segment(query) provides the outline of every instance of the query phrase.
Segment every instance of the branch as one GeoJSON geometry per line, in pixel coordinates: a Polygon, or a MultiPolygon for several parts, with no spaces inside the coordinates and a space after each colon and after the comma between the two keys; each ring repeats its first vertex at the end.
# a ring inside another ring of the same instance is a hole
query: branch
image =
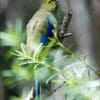
{"type": "Polygon", "coordinates": [[[71,33],[67,33],[68,27],[70,23],[72,16],[72,12],[69,12],[67,16],[67,14],[65,15],[64,16],[62,23],[58,32],[58,38],[61,42],[64,38],[71,36],[73,34],[71,33]]]}

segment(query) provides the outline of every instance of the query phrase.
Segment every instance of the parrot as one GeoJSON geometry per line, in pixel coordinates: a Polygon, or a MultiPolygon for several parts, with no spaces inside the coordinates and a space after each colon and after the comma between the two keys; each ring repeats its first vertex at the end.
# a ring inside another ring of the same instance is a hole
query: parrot
{"type": "MultiPolygon", "coordinates": [[[[54,30],[56,30],[58,26],[57,12],[58,8],[58,1],[56,0],[43,0],[41,5],[39,9],[33,16],[29,21],[27,25],[27,39],[26,43],[29,49],[33,52],[34,52],[33,55],[38,54],[38,51],[40,48],[41,50],[41,53],[42,55],[40,56],[44,56],[46,47],[49,43],[50,39],[48,38],[54,38],[54,30]],[[43,48],[41,49],[42,48],[40,47],[45,47],[43,48]]],[[[37,79],[36,78],[35,85],[35,93],[36,91],[35,95],[39,95],[38,96],[36,100],[41,100],[39,99],[41,92],[41,82],[37,79]]]]}
{"type": "Polygon", "coordinates": [[[58,4],[57,0],[43,0],[43,3],[42,3],[40,8],[34,15],[28,23],[27,26],[27,46],[33,51],[35,51],[38,46],[41,45],[42,45],[42,46],[47,44],[49,42],[49,38],[52,37],[54,37],[53,30],[55,30],[56,29],[58,24],[57,21],[57,12],[58,4]]]}

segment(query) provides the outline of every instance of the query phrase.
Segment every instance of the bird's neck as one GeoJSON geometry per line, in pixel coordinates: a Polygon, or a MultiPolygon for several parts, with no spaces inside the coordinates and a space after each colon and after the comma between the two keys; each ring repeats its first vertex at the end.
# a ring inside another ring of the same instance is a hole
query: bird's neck
{"type": "Polygon", "coordinates": [[[49,8],[48,5],[44,4],[42,4],[40,8],[40,11],[43,12],[52,12],[50,13],[55,14],[56,12],[56,10],[54,9],[49,8]]]}

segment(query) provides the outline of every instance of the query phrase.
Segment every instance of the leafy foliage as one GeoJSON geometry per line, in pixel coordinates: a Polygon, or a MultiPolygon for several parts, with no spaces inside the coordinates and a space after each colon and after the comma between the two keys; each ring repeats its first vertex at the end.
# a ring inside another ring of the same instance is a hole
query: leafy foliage
{"type": "MultiPolygon", "coordinates": [[[[47,46],[43,47],[44,46],[39,45],[35,52],[31,52],[30,49],[21,41],[24,41],[26,36],[25,35],[22,31],[22,26],[21,22],[17,22],[14,28],[11,26],[6,30],[6,34],[5,32],[0,32],[1,45],[4,46],[12,46],[12,48],[14,51],[11,50],[10,54],[16,57],[12,63],[11,68],[11,69],[3,71],[1,75],[8,78],[5,78],[5,80],[6,85],[13,87],[20,83],[20,82],[23,83],[26,81],[30,81],[34,80],[34,75],[36,74],[38,79],[47,85],[51,82],[54,84],[63,84],[63,93],[66,97],[67,100],[99,100],[100,87],[99,80],[92,80],[93,75],[97,75],[99,74],[95,72],[92,67],[87,64],[87,60],[85,56],[79,57],[70,50],[64,47],[62,43],[57,39],[56,35],[56,31],[55,34],[55,36],[56,38],[50,38],[50,42],[47,46]],[[63,53],[67,52],[66,53],[66,54],[63,53]],[[96,99],[93,98],[95,97],[96,99]],[[43,51],[44,49],[44,53],[43,51]]],[[[24,98],[11,97],[11,100],[21,100],[24,98]]]]}
{"type": "Polygon", "coordinates": [[[3,46],[14,46],[18,47],[20,44],[20,43],[25,41],[26,36],[25,32],[23,32],[22,22],[20,19],[16,21],[15,25],[11,24],[13,23],[8,23],[7,28],[5,31],[6,32],[0,32],[0,40],[1,44],[0,45],[3,46]]]}

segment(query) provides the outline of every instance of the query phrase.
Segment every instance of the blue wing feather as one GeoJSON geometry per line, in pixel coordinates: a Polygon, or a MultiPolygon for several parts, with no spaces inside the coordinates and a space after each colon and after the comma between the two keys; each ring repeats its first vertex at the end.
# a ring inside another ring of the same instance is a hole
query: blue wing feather
{"type": "Polygon", "coordinates": [[[47,16],[48,25],[47,29],[47,33],[46,34],[42,36],[41,42],[44,46],[45,45],[48,43],[49,39],[47,38],[52,37],[54,36],[52,30],[54,30],[54,26],[53,25],[50,21],[48,17],[47,16]]]}

